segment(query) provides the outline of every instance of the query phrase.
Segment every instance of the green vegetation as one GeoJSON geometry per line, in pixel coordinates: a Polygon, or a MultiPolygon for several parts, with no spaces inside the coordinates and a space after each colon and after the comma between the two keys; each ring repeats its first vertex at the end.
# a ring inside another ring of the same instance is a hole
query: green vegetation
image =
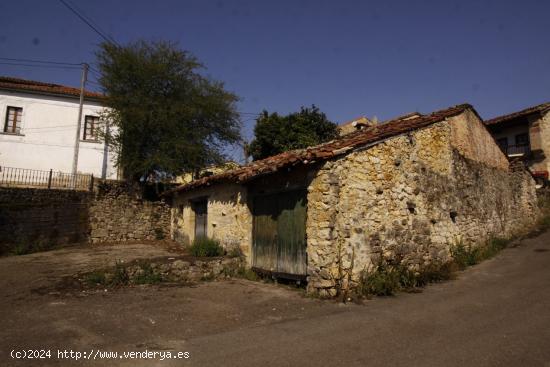
{"type": "Polygon", "coordinates": [[[220,244],[218,240],[205,237],[200,237],[195,239],[189,249],[190,255],[197,257],[212,257],[223,256],[224,252],[223,248],[220,244]]]}
{"type": "Polygon", "coordinates": [[[493,238],[486,245],[477,247],[465,246],[461,243],[456,245],[451,248],[451,256],[453,257],[453,261],[460,270],[462,270],[469,266],[475,265],[485,260],[495,256],[499,252],[508,246],[511,240],[500,238],[493,238]]]}
{"type": "Polygon", "coordinates": [[[85,275],[85,281],[90,285],[107,285],[107,278],[105,272],[101,271],[95,271],[85,275]]]}
{"type": "Polygon", "coordinates": [[[310,108],[301,108],[300,112],[292,113],[286,116],[282,116],[275,113],[270,114],[264,110],[262,114],[257,118],[254,130],[254,138],[247,149],[255,160],[261,159],[290,150],[296,149],[300,149],[316,145],[334,139],[338,134],[338,128],[336,124],[328,120],[325,114],[321,112],[315,105],[310,108]]]}
{"type": "Polygon", "coordinates": [[[102,121],[109,121],[109,129],[97,129],[115,154],[117,166],[122,168],[126,178],[134,182],[143,183],[148,179],[170,177],[186,172],[194,172],[207,165],[222,163],[225,159],[224,147],[228,144],[235,144],[241,140],[239,116],[236,108],[237,96],[225,90],[223,83],[204,76],[203,66],[194,56],[171,43],[140,41],[121,46],[106,42],[101,45],[96,57],[101,74],[99,81],[106,96],[104,104],[112,108],[102,116],[102,121]]]}
{"type": "Polygon", "coordinates": [[[8,253],[10,255],[23,255],[28,254],[50,250],[55,247],[55,242],[52,241],[45,238],[40,238],[30,241],[23,241],[17,244],[10,249],[8,253]]]}
{"type": "Polygon", "coordinates": [[[162,228],[156,228],[154,229],[155,235],[155,237],[157,240],[161,240],[165,239],[165,234],[162,228]]]}
{"type": "Polygon", "coordinates": [[[475,247],[465,246],[461,243],[451,247],[451,252],[452,260],[446,263],[440,264],[434,263],[427,266],[416,272],[411,270],[406,266],[399,264],[392,264],[382,261],[372,270],[368,271],[363,271],[360,277],[357,292],[364,296],[390,296],[399,291],[407,291],[426,286],[427,284],[437,282],[453,279],[456,272],[477,264],[496,255],[500,251],[508,246],[510,240],[499,238],[493,238],[485,246],[475,247]]]}
{"type": "Polygon", "coordinates": [[[369,297],[374,295],[379,296],[390,296],[399,291],[406,291],[425,286],[429,283],[438,282],[453,278],[453,267],[451,263],[445,264],[433,264],[424,268],[420,272],[415,272],[403,265],[394,265],[380,262],[373,271],[363,271],[360,277],[357,292],[361,295],[369,297]]]}
{"type": "Polygon", "coordinates": [[[133,280],[135,284],[157,284],[164,281],[162,275],[155,271],[149,263],[141,263],[140,266],[141,271],[135,276],[133,280]]]}
{"type": "Polygon", "coordinates": [[[126,268],[122,263],[121,261],[116,261],[113,276],[109,279],[109,283],[114,286],[125,285],[129,283],[129,276],[126,268]]]}
{"type": "Polygon", "coordinates": [[[164,281],[165,280],[162,275],[155,271],[149,263],[143,262],[139,264],[140,271],[139,271],[131,278],[126,266],[121,261],[116,261],[114,269],[108,270],[98,270],[85,274],[84,279],[87,284],[92,285],[110,286],[111,287],[122,286],[130,284],[156,284],[164,281]]]}

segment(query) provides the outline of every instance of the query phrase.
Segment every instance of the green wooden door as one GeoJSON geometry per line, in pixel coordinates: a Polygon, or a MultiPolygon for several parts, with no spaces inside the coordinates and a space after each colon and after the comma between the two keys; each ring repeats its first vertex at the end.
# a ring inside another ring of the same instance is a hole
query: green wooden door
{"type": "Polygon", "coordinates": [[[254,201],[254,230],[253,253],[253,266],[260,269],[273,272],[296,275],[307,275],[306,242],[305,230],[306,224],[306,195],[304,190],[299,190],[269,195],[257,196],[254,201]]]}

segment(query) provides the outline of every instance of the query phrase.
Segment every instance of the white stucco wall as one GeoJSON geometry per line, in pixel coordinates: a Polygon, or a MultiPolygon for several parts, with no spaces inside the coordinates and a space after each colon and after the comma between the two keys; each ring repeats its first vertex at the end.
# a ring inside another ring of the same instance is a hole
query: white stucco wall
{"type": "MultiPolygon", "coordinates": [[[[18,92],[0,91],[0,166],[45,170],[51,170],[71,173],[72,169],[78,113],[79,102],[78,98],[50,96],[18,92]],[[4,133],[4,126],[6,119],[7,106],[19,107],[23,108],[20,135],[13,135],[4,133]]],[[[117,171],[113,163],[113,154],[107,150],[104,143],[90,142],[82,140],[84,129],[84,119],[86,115],[98,116],[103,109],[99,102],[85,101],[82,114],[81,133],[81,138],[79,146],[78,172],[111,179],[117,178],[117,171]]]]}

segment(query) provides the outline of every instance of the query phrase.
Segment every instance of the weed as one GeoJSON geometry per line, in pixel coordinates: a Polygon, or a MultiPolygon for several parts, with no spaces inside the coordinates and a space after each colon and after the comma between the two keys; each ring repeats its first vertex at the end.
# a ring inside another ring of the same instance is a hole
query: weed
{"type": "Polygon", "coordinates": [[[129,283],[129,276],[125,266],[120,261],[116,261],[113,275],[109,282],[111,285],[116,286],[121,285],[125,285],[129,283]]]}
{"type": "Polygon", "coordinates": [[[9,251],[9,255],[22,255],[34,253],[48,250],[54,247],[55,243],[51,240],[47,238],[41,237],[31,240],[26,240],[19,243],[12,247],[9,251]]]}
{"type": "Polygon", "coordinates": [[[466,267],[475,265],[484,260],[494,257],[499,252],[508,246],[511,240],[502,238],[493,238],[484,246],[475,247],[465,246],[461,243],[452,247],[451,248],[451,256],[453,257],[453,261],[460,270],[464,270],[466,267]]]}
{"type": "Polygon", "coordinates": [[[461,243],[451,247],[450,251],[454,262],[460,270],[464,270],[466,267],[474,265],[479,262],[479,248],[475,247],[474,248],[466,246],[461,243]]]}
{"type": "Polygon", "coordinates": [[[233,277],[245,279],[253,281],[256,281],[260,279],[260,278],[256,272],[255,272],[251,269],[241,265],[241,266],[237,267],[225,266],[222,271],[225,276],[229,277],[233,277]]]}
{"type": "Polygon", "coordinates": [[[400,288],[400,275],[397,269],[384,263],[380,263],[374,271],[364,271],[361,275],[357,291],[361,294],[367,296],[371,295],[384,296],[390,296],[395,294],[400,288]]]}
{"type": "Polygon", "coordinates": [[[218,240],[205,237],[200,237],[195,239],[189,249],[191,255],[198,257],[213,257],[222,256],[224,253],[224,251],[220,244],[218,240]]]}
{"type": "Polygon", "coordinates": [[[252,270],[252,269],[242,266],[237,269],[236,276],[245,279],[253,281],[256,281],[260,279],[260,278],[257,273],[252,270]]]}
{"type": "Polygon", "coordinates": [[[107,283],[107,279],[104,272],[99,271],[96,271],[86,274],[85,279],[86,282],[92,285],[106,285],[107,283]]]}
{"type": "Polygon", "coordinates": [[[141,263],[140,266],[141,271],[135,276],[133,280],[135,284],[156,284],[164,281],[163,276],[159,273],[155,271],[149,263],[141,263]]]}
{"type": "Polygon", "coordinates": [[[12,248],[9,253],[12,255],[24,255],[30,253],[30,248],[28,244],[24,243],[19,243],[12,247],[12,248]]]}
{"type": "Polygon", "coordinates": [[[406,290],[411,290],[425,286],[429,283],[444,281],[453,278],[453,273],[457,270],[453,263],[437,264],[438,263],[431,264],[425,267],[418,272],[414,272],[406,266],[401,264],[397,265],[388,264],[385,262],[381,262],[371,271],[366,270],[361,273],[357,290],[358,293],[368,297],[373,295],[380,296],[390,296],[399,291],[406,290]]]}

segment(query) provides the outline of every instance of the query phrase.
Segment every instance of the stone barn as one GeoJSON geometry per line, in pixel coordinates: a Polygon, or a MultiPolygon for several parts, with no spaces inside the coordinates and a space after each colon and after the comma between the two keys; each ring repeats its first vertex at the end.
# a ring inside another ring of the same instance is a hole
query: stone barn
{"type": "Polygon", "coordinates": [[[464,104],[429,114],[394,120],[353,132],[326,143],[306,149],[286,152],[234,170],[204,178],[179,187],[172,191],[172,237],[185,244],[202,235],[218,239],[226,249],[239,247],[254,270],[292,279],[308,279],[308,291],[324,296],[336,295],[335,287],[344,268],[356,280],[362,271],[381,259],[396,259],[414,270],[434,262],[441,263],[449,259],[451,246],[461,243],[465,245],[481,245],[490,238],[510,236],[533,220],[537,213],[535,187],[532,177],[523,168],[511,169],[509,162],[486,129],[473,106],[464,104]]]}

